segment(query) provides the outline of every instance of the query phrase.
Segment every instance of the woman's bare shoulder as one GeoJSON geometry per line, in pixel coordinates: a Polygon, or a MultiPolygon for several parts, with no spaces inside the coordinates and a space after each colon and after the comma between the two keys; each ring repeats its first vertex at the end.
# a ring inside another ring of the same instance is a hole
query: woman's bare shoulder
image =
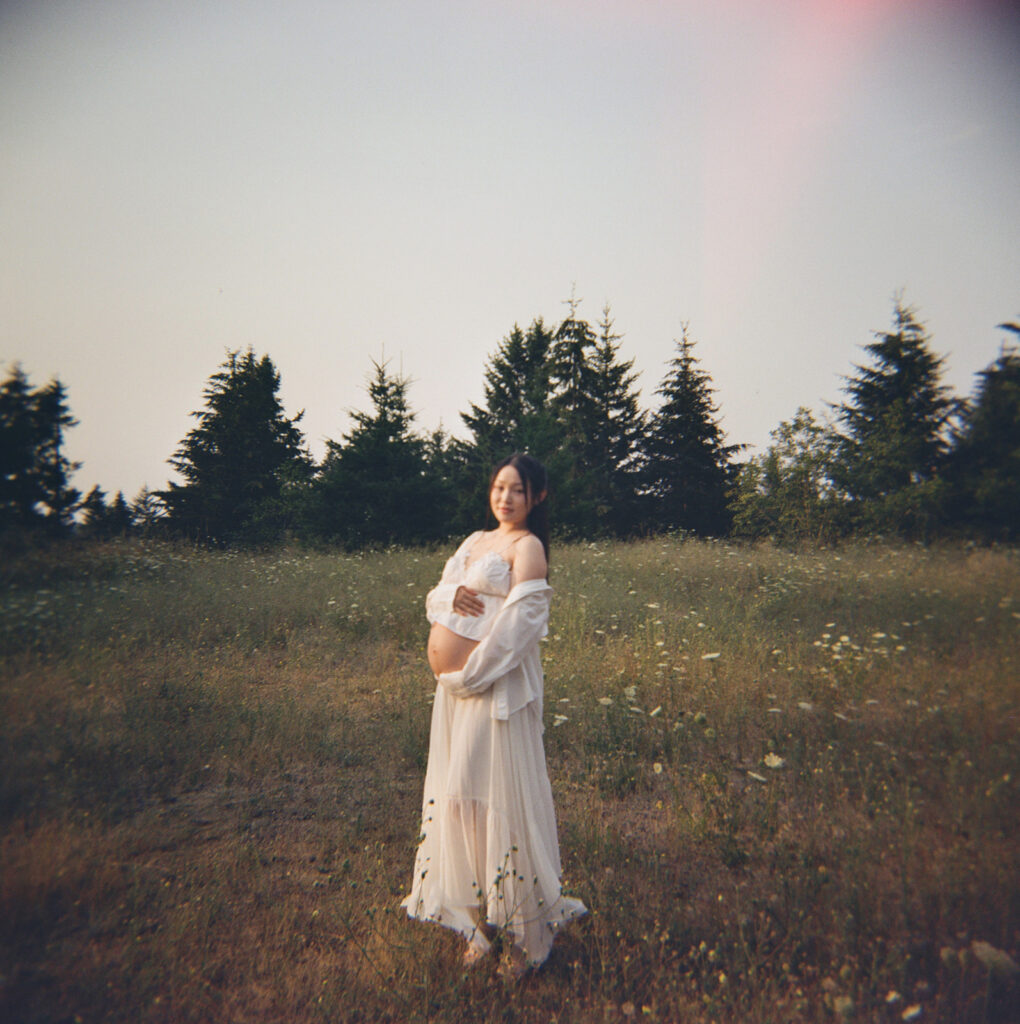
{"type": "Polygon", "coordinates": [[[530,533],[520,539],[514,547],[513,575],[516,582],[521,582],[533,579],[545,579],[547,572],[547,563],[544,548],[540,539],[535,535],[530,533]]]}

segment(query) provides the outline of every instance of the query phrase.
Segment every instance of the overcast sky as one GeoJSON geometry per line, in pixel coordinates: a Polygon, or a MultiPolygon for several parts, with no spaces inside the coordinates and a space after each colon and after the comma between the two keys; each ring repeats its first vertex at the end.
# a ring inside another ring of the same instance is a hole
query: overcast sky
{"type": "Polygon", "coordinates": [[[303,427],[314,455],[350,428],[349,410],[370,408],[364,386],[374,358],[409,376],[419,427],[465,434],[458,414],[483,398],[483,367],[514,323],[559,322],[575,286],[582,316],[595,323],[608,301],[649,409],[685,322],[714,385],[728,442],[765,447],[771,430],[803,404],[823,411],[875,332],[889,326],[895,292],[919,309],[956,392],[967,395],[1006,337],[995,325],[1020,316],[1020,37],[1008,4],[922,0],[471,0],[236,0],[3,0],[0,4],[0,367],[20,362],[36,386],[59,375],[80,424],[67,434],[69,455],[84,462],[73,483],[133,494],[171,478],[167,460],[191,426],[204,384],[232,348],[268,352],[280,371],[287,414],[305,409],[303,427]]]}

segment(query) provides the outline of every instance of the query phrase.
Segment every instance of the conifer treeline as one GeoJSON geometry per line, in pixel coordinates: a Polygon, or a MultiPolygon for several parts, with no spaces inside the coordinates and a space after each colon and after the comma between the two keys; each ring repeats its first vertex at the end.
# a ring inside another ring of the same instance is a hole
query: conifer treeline
{"type": "Polygon", "coordinates": [[[194,426],[168,461],[182,480],[155,492],[145,489],[130,503],[119,493],[111,503],[97,486],[84,498],[68,484],[76,467],[62,455],[62,431],[74,424],[59,380],[34,390],[18,366],[0,386],[0,532],[10,536],[30,529],[98,536],[158,532],[224,544],[269,544],[287,538],[357,547],[432,542],[478,528],[491,464],[512,451],[529,451],[547,464],[554,487],[552,517],[563,536],[586,538],[684,531],[699,535],[827,541],[851,534],[892,534],[920,540],[948,534],[1015,541],[1020,517],[1020,357],[1018,324],[999,324],[1010,336],[968,400],[953,396],[941,380],[943,366],[914,310],[896,301],[891,327],[864,347],[869,359],[844,379],[843,398],[821,421],[806,407],[775,429],[766,452],[738,463],[743,445],[727,443],[720,426],[710,375],[701,368],[685,326],[649,411],[640,406],[632,360],[623,360],[608,306],[594,327],[578,315],[576,304],[555,330],[536,318],[526,330],[515,325],[486,363],[483,402],[462,413],[467,439],[416,431],[406,378],[375,362],[368,387],[371,410],[352,413],[353,426],[340,440],[329,440],[320,464],[310,457],[297,415],[288,419],[279,400],[280,376],[268,355],[234,351],[209,379],[194,426]]]}

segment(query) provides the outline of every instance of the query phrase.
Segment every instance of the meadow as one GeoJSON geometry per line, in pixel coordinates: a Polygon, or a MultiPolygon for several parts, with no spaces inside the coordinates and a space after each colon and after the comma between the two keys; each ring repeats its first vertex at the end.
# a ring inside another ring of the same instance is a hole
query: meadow
{"type": "Polygon", "coordinates": [[[409,920],[398,905],[411,880],[434,684],[424,659],[423,601],[449,550],[216,552],[138,540],[29,553],[0,567],[0,1019],[11,1022],[642,1021],[750,1022],[879,1021],[1003,1022],[1020,1020],[1020,849],[1018,843],[1020,556],[1016,550],[867,544],[804,551],[663,538],[554,547],[550,580],[556,592],[544,655],[546,748],[557,809],[566,888],[591,910],[560,937],[547,964],[515,983],[487,967],[464,969],[456,936],[409,920]]]}

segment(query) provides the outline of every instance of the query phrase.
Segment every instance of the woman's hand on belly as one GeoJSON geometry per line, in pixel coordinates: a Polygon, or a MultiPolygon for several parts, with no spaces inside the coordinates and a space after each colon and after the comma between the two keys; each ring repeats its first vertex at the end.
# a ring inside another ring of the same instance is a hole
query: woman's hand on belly
{"type": "Polygon", "coordinates": [[[430,666],[434,674],[438,676],[443,673],[458,671],[463,668],[472,652],[479,645],[477,641],[460,636],[441,624],[437,623],[432,626],[428,640],[427,653],[430,666]]]}
{"type": "Polygon", "coordinates": [[[453,610],[458,614],[464,616],[476,617],[485,613],[485,604],[479,596],[477,591],[461,584],[456,591],[452,603],[453,610]]]}

